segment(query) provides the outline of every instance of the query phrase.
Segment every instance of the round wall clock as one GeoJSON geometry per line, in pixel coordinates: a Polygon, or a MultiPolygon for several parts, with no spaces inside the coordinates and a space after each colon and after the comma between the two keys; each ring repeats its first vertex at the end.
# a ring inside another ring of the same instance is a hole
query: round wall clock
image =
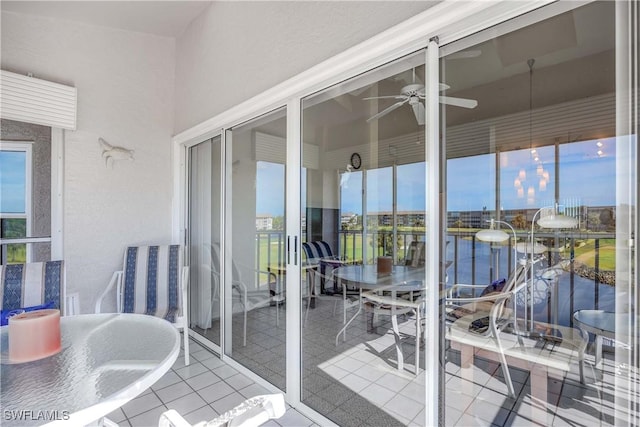
{"type": "Polygon", "coordinates": [[[350,162],[351,166],[355,169],[359,169],[361,167],[361,163],[362,164],[360,155],[358,153],[354,153],[351,155],[350,162]]]}

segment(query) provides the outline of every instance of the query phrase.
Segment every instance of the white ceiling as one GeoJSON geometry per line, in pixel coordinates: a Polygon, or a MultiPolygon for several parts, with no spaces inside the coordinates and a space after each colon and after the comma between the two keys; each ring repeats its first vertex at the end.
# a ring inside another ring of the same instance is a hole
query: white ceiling
{"type": "Polygon", "coordinates": [[[2,12],[6,11],[48,17],[125,30],[152,34],[169,37],[179,37],[192,21],[210,5],[213,1],[26,1],[9,1],[1,0],[0,5],[2,12]]]}

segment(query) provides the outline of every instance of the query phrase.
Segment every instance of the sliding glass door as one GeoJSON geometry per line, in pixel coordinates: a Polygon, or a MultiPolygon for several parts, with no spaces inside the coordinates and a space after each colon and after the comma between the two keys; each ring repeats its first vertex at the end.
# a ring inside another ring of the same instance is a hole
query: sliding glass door
{"type": "Polygon", "coordinates": [[[314,411],[339,426],[437,424],[451,426],[482,425],[614,425],[636,417],[638,355],[636,270],[637,136],[622,126],[625,98],[616,92],[621,87],[620,2],[597,1],[579,5],[558,2],[442,47],[434,37],[425,48],[337,83],[305,97],[289,96],[285,107],[223,129],[223,135],[189,149],[191,304],[192,330],[210,339],[226,357],[286,394],[290,403],[309,416],[314,411]]]}
{"type": "Polygon", "coordinates": [[[190,311],[189,316],[191,327],[195,332],[205,337],[216,345],[220,347],[221,267],[219,253],[221,225],[220,220],[222,163],[221,158],[221,137],[216,137],[189,148],[188,153],[189,222],[188,226],[190,278],[190,311]]]}
{"type": "Polygon", "coordinates": [[[422,340],[423,292],[425,288],[425,210],[426,203],[424,127],[425,120],[425,51],[412,55],[304,99],[302,106],[302,165],[305,178],[301,191],[302,236],[301,363],[301,401],[340,426],[379,425],[423,425],[425,401],[424,345],[422,340]]]}
{"type": "Polygon", "coordinates": [[[535,22],[525,19],[517,31],[496,29],[459,42],[465,50],[448,49],[440,61],[442,80],[450,87],[446,94],[478,101],[477,109],[461,109],[451,105],[442,105],[442,150],[446,158],[446,218],[447,260],[453,262],[441,320],[447,341],[440,350],[446,354],[444,374],[445,425],[614,425],[629,416],[627,389],[637,367],[630,356],[637,336],[627,325],[635,323],[635,280],[629,244],[635,232],[628,225],[635,209],[635,195],[623,190],[637,180],[637,172],[627,159],[636,157],[636,135],[621,134],[616,121],[616,2],[596,2],[535,22]]]}
{"type": "Polygon", "coordinates": [[[227,130],[225,139],[226,165],[225,269],[225,353],[281,390],[286,390],[286,276],[284,227],[285,222],[286,130],[286,109],[281,109],[227,130]]]}

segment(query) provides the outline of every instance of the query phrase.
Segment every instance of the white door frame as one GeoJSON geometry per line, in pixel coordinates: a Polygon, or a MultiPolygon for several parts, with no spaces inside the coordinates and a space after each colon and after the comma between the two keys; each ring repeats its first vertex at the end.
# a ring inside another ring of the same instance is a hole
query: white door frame
{"type": "MultiPolygon", "coordinates": [[[[299,264],[300,248],[300,102],[303,97],[428,46],[426,64],[430,74],[429,84],[437,72],[437,58],[477,43],[483,38],[494,38],[496,32],[471,35],[501,23],[499,31],[506,33],[590,2],[558,2],[543,0],[515,2],[511,1],[469,2],[444,1],[396,26],[325,61],[290,79],[232,108],[176,135],[173,139],[174,149],[179,153],[179,147],[204,138],[210,133],[256,117],[287,103],[287,216],[286,235],[293,239],[297,238],[298,265],[290,263],[291,273],[286,276],[291,305],[287,311],[287,401],[307,413],[315,413],[300,402],[300,291],[299,286],[300,268],[299,264]],[[432,39],[438,36],[439,44],[432,39]]],[[[438,109],[437,86],[430,84],[428,90],[427,123],[432,131],[425,135],[427,146],[427,159],[437,159],[440,153],[436,129],[438,109]]],[[[439,167],[433,160],[426,172],[430,190],[425,209],[430,213],[427,226],[436,231],[442,220],[438,215],[439,204],[437,188],[439,167]]],[[[183,187],[180,183],[183,158],[174,155],[174,179],[179,183],[173,187],[177,195],[174,199],[174,237],[184,231],[184,220],[180,205],[184,206],[183,187]]],[[[430,244],[428,249],[432,263],[428,269],[427,283],[439,283],[439,239],[434,235],[429,238],[430,244]]],[[[438,345],[437,310],[428,313],[427,345],[438,345]]],[[[427,402],[425,413],[425,425],[438,425],[438,402],[427,402]]],[[[429,375],[427,386],[428,397],[438,393],[437,375],[429,375]]],[[[426,367],[434,373],[438,372],[438,361],[427,356],[426,367]]],[[[432,286],[430,306],[434,306],[438,286],[432,286]]]]}

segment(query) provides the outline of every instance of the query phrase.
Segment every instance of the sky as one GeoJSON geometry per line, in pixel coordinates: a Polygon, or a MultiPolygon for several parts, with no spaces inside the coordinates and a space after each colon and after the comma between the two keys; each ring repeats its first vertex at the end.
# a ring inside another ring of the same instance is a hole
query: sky
{"type": "MultiPolygon", "coordinates": [[[[606,206],[615,204],[615,140],[611,138],[560,145],[560,199],[587,206],[606,206]]],[[[536,153],[531,153],[530,149],[501,153],[501,209],[520,209],[552,205],[554,200],[555,172],[553,162],[554,146],[540,148],[536,153]],[[515,179],[519,179],[523,191],[519,195],[515,179]],[[545,172],[549,175],[543,187],[540,182],[544,177],[545,172]],[[529,187],[533,189],[533,197],[529,197],[529,187]]],[[[495,153],[471,157],[448,160],[447,169],[447,211],[460,211],[481,210],[484,206],[491,210],[495,205],[495,153]]],[[[0,151],[0,211],[7,213],[24,212],[25,200],[25,156],[24,152],[0,151]]],[[[285,174],[284,165],[260,161],[258,165],[256,184],[256,214],[284,215],[285,202],[284,186],[285,174]]],[[[426,201],[425,186],[425,163],[421,162],[397,166],[398,191],[397,198],[397,211],[424,211],[426,201]]],[[[367,212],[392,211],[392,168],[388,167],[367,171],[367,212]]],[[[343,180],[341,199],[341,211],[362,214],[362,197],[363,171],[355,171],[343,180]]],[[[306,197],[303,191],[302,197],[303,205],[306,197]]],[[[303,175],[303,188],[307,187],[303,175]]]]}
{"type": "Polygon", "coordinates": [[[26,169],[25,152],[4,150],[0,152],[0,212],[7,213],[24,213],[25,209],[25,179],[26,169]]]}
{"type": "MultiPolygon", "coordinates": [[[[560,155],[559,200],[566,205],[605,206],[615,205],[615,146],[613,138],[560,145],[560,155]]],[[[507,210],[532,208],[553,205],[556,176],[554,160],[554,146],[538,148],[534,154],[528,149],[503,153],[500,158],[501,170],[501,208],[507,210]]],[[[492,189],[496,186],[495,153],[480,156],[450,160],[448,164],[447,206],[449,211],[458,211],[479,210],[486,206],[490,211],[495,208],[495,194],[492,189]]]]}
{"type": "MultiPolygon", "coordinates": [[[[560,199],[563,204],[594,206],[604,206],[615,205],[615,180],[616,162],[615,139],[611,138],[560,145],[560,199]]],[[[539,148],[534,154],[528,149],[503,153],[500,158],[501,168],[501,208],[506,210],[532,208],[553,205],[555,183],[554,146],[539,148]],[[522,190],[518,193],[516,177],[522,190]]],[[[494,208],[496,179],[495,153],[449,160],[447,166],[447,211],[468,211],[494,208]]],[[[284,165],[259,162],[256,186],[257,212],[261,214],[284,215],[284,165]],[[279,187],[283,191],[273,191],[279,187]]],[[[398,187],[397,202],[397,211],[424,211],[426,202],[425,185],[425,164],[422,162],[397,166],[398,187]]],[[[367,212],[392,211],[392,169],[389,167],[367,171],[367,212]]],[[[356,171],[342,178],[341,197],[341,209],[343,213],[362,214],[362,197],[363,171],[356,171]]],[[[304,205],[305,197],[303,192],[302,199],[304,205]]]]}

